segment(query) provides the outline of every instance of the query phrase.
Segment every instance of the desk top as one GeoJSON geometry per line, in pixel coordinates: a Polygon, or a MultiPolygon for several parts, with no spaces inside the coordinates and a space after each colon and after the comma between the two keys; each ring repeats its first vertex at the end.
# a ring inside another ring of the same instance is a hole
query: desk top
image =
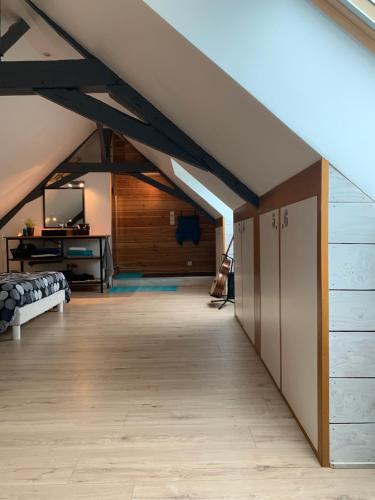
{"type": "Polygon", "coordinates": [[[5,239],[10,240],[45,240],[52,239],[56,240],[63,239],[90,239],[107,238],[111,236],[109,235],[102,235],[98,234],[100,235],[72,235],[60,236],[56,235],[44,236],[13,236],[5,237],[5,239]]]}

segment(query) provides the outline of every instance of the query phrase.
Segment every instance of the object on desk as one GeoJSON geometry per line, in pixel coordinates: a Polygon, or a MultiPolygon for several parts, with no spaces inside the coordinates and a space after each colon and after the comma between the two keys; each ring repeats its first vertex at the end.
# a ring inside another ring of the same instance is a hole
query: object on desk
{"type": "Polygon", "coordinates": [[[88,249],[70,249],[69,247],[67,254],[70,257],[92,257],[93,255],[93,251],[88,249]]]}
{"type": "Polygon", "coordinates": [[[30,256],[32,258],[54,257],[61,257],[61,248],[57,247],[41,247],[39,248],[35,248],[32,252],[30,256]]]}
{"type": "Polygon", "coordinates": [[[44,236],[48,236],[46,237],[54,236],[59,237],[68,235],[68,230],[66,229],[62,229],[56,228],[54,229],[43,229],[41,233],[43,237],[44,236]]]}
{"type": "Polygon", "coordinates": [[[71,251],[78,251],[87,250],[87,248],[85,247],[78,246],[76,247],[69,247],[68,250],[71,251]]]}
{"type": "Polygon", "coordinates": [[[25,220],[26,231],[26,235],[31,237],[34,236],[35,225],[36,225],[34,221],[31,219],[29,218],[25,220]]]}
{"type": "Polygon", "coordinates": [[[34,250],[36,249],[35,245],[28,243],[23,243],[21,242],[15,249],[11,249],[11,254],[12,252],[13,259],[20,259],[29,258],[34,250]]]}
{"type": "Polygon", "coordinates": [[[73,230],[74,235],[86,235],[86,236],[90,234],[90,224],[86,223],[84,224],[78,224],[78,226],[75,226],[73,230]]]}
{"type": "Polygon", "coordinates": [[[79,273],[77,272],[77,268],[73,269],[72,270],[73,266],[66,266],[69,268],[63,272],[66,278],[69,282],[84,281],[96,281],[94,276],[90,274],[86,273],[79,273]]]}

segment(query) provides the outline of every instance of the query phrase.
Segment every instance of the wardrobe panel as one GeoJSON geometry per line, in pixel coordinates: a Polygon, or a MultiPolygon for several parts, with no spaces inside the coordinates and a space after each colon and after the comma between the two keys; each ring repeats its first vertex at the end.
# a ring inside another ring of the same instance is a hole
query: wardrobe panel
{"type": "Polygon", "coordinates": [[[243,287],[243,320],[242,324],[245,331],[253,343],[255,343],[254,290],[254,220],[251,218],[244,221],[242,236],[242,265],[243,287]]]}
{"type": "Polygon", "coordinates": [[[281,379],[280,368],[281,362],[280,357],[281,353],[280,348],[280,292],[279,285],[280,283],[279,274],[279,209],[260,216],[260,250],[261,314],[261,357],[279,388],[281,379]]]}
{"type": "Polygon", "coordinates": [[[280,256],[281,268],[281,340],[282,362],[282,391],[294,412],[310,439],[314,447],[318,449],[318,375],[317,371],[318,363],[318,312],[317,229],[317,198],[313,197],[288,206],[281,209],[281,252],[280,256]]]}
{"type": "Polygon", "coordinates": [[[243,222],[242,221],[234,223],[234,258],[235,280],[235,313],[238,320],[242,323],[243,310],[242,303],[242,230],[243,222]]]}

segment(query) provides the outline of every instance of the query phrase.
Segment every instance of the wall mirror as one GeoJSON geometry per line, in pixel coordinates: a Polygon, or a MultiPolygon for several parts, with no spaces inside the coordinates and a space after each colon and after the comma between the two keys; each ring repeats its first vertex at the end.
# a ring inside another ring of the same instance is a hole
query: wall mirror
{"type": "Polygon", "coordinates": [[[44,226],[47,228],[52,227],[56,228],[57,227],[72,226],[85,223],[84,192],[84,188],[76,187],[71,188],[44,188],[43,206],[44,226]]]}

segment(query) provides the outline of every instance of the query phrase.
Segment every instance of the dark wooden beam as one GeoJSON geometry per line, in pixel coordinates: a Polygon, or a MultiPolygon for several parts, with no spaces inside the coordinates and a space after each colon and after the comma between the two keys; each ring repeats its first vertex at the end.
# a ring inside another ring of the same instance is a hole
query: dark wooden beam
{"type": "MultiPolygon", "coordinates": [[[[154,171],[159,173],[168,183],[172,185],[174,192],[173,194],[168,190],[164,192],[168,192],[174,196],[178,193],[180,194],[179,198],[187,202],[199,211],[203,215],[212,223],[216,225],[218,221],[213,217],[185,192],[180,188],[162,171],[152,163],[150,162],[154,169],[154,171]]],[[[155,187],[159,186],[168,187],[161,183],[150,177],[144,176],[138,178],[142,181],[147,182],[155,187]],[[149,178],[152,181],[148,182],[149,178]]],[[[123,141],[125,141],[124,137],[119,134],[116,135],[123,141]]]]}
{"type": "Polygon", "coordinates": [[[194,160],[189,162],[193,165],[198,166],[210,172],[221,180],[237,194],[245,200],[249,202],[254,206],[258,206],[259,202],[258,196],[227,169],[214,158],[210,155],[148,101],[139,93],[129,85],[124,82],[120,85],[116,86],[109,86],[108,90],[111,97],[119,103],[127,108],[135,114],[152,125],[158,130],[166,135],[183,149],[193,156],[194,160]]]}
{"type": "MultiPolygon", "coordinates": [[[[153,139],[155,139],[155,134],[158,133],[157,140],[158,147],[152,144],[150,133],[140,141],[145,144],[166,153],[175,158],[183,160],[190,164],[209,171],[217,177],[242,198],[256,207],[259,205],[259,199],[256,194],[225,167],[196,143],[131,86],[122,80],[118,83],[108,85],[107,89],[112,97],[135,113],[148,123],[148,127],[153,131],[153,139]],[[165,140],[160,139],[164,136],[165,140]],[[159,147],[163,145],[168,147],[159,147]]],[[[108,67],[96,58],[40,9],[30,0],[24,0],[31,7],[61,36],[85,57],[92,58],[101,63],[103,70],[110,71],[108,67]]],[[[53,92],[48,96],[46,91],[39,94],[64,106],[64,96],[54,96],[53,92]]],[[[128,134],[124,129],[105,122],[106,121],[94,120],[137,140],[134,136],[128,134]]],[[[81,106],[74,102],[73,110],[91,119],[84,111],[81,106]]],[[[128,124],[124,128],[129,129],[128,124]]],[[[104,117],[106,113],[102,110],[104,117]]]]}
{"type": "Polygon", "coordinates": [[[80,163],[64,162],[58,168],[58,172],[63,173],[77,173],[83,175],[92,172],[105,172],[121,174],[146,173],[156,172],[159,170],[150,162],[139,164],[117,163],[104,162],[96,163],[78,162],[80,163]]]}
{"type": "Polygon", "coordinates": [[[29,30],[29,25],[22,19],[10,26],[6,33],[0,38],[0,57],[4,55],[12,46],[16,44],[19,39],[29,30]]]}
{"type": "Polygon", "coordinates": [[[216,225],[216,219],[212,216],[197,203],[193,200],[183,191],[175,185],[173,188],[157,181],[157,180],[147,176],[143,174],[138,174],[130,174],[134,177],[170,195],[178,198],[193,206],[197,211],[201,212],[203,216],[207,218],[212,224],[216,225]]]}
{"type": "Polygon", "coordinates": [[[30,0],[25,0],[26,4],[28,4],[45,22],[53,28],[56,33],[60,36],[76,50],[80,54],[85,58],[89,58],[93,57],[92,54],[72,37],[56,23],[40,9],[35,5],[35,3],[30,0]]]}
{"type": "Polygon", "coordinates": [[[166,136],[151,126],[140,121],[94,98],[74,89],[34,89],[38,94],[48,99],[57,104],[77,113],[91,120],[102,124],[116,131],[173,157],[182,159],[185,161],[190,161],[190,157],[186,154],[174,143],[166,136]]]}
{"type": "Polygon", "coordinates": [[[107,68],[99,61],[95,59],[80,59],[76,60],[40,61],[9,61],[0,63],[0,95],[35,95],[34,89],[72,88],[76,88],[86,92],[106,92],[108,85],[121,81],[112,71],[107,68]]]}
{"type": "MultiPolygon", "coordinates": [[[[4,227],[23,207],[26,204],[41,196],[44,188],[48,182],[58,171],[59,166],[58,166],[40,182],[21,200],[9,211],[0,219],[0,229],[4,227]]],[[[93,135],[97,131],[94,131],[71,153],[69,155],[62,163],[66,162],[78,152],[82,147],[93,135]]]]}
{"type": "Polygon", "coordinates": [[[112,134],[112,130],[107,128],[103,128],[103,126],[99,123],[97,123],[98,134],[101,148],[101,159],[102,163],[105,162],[109,163],[111,160],[111,152],[112,134]]]}
{"type": "Polygon", "coordinates": [[[57,189],[65,185],[70,182],[74,181],[83,175],[80,173],[74,173],[65,176],[58,180],[46,186],[45,187],[49,189],[57,189]]]}
{"type": "Polygon", "coordinates": [[[190,199],[189,203],[203,213],[206,217],[210,218],[211,222],[215,220],[214,224],[217,225],[217,219],[210,215],[206,210],[202,208],[200,204],[194,200],[183,190],[172,181],[169,176],[166,175],[162,170],[158,169],[161,176],[170,183],[175,190],[181,190],[184,194],[184,195],[190,199]]]}

